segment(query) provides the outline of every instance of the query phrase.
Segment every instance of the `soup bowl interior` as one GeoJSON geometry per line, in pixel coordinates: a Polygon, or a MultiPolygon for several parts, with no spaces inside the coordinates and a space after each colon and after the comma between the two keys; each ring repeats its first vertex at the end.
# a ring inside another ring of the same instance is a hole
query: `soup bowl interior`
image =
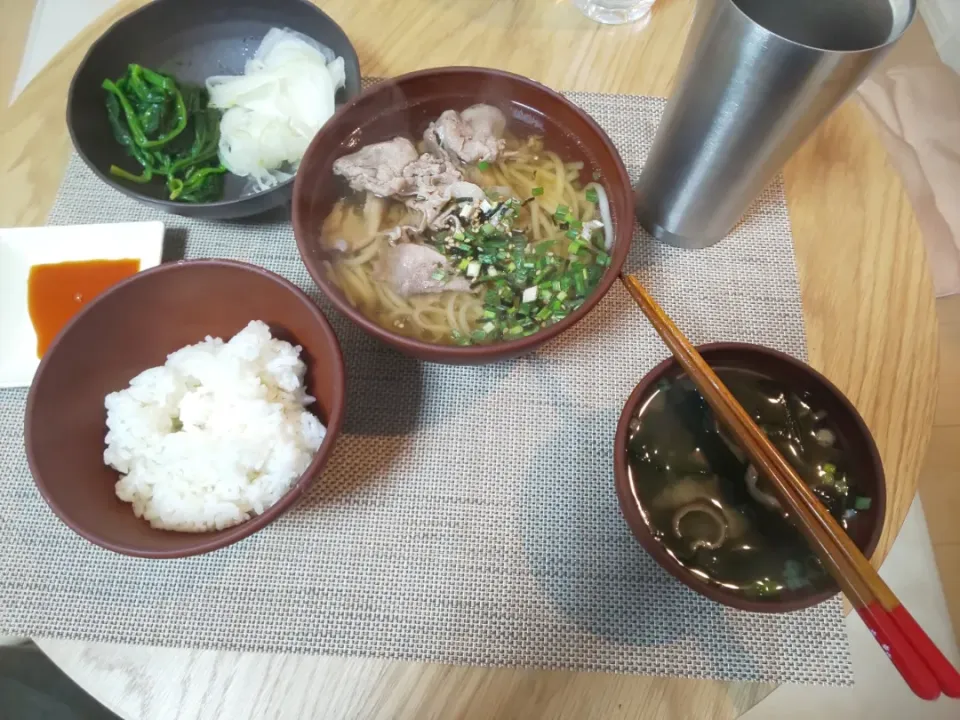
{"type": "Polygon", "coordinates": [[[620,156],[606,134],[590,117],[562,96],[527,78],[483,68],[443,68],[405,75],[369,88],[345,107],[316,135],[300,166],[294,188],[293,221],[299,252],[312,277],[335,306],[364,330],[401,351],[426,360],[462,364],[484,363],[526,353],[562,332],[587,314],[610,288],[626,258],[633,233],[632,195],[629,178],[620,156]],[[476,103],[495,105],[507,116],[507,131],[520,138],[536,135],[543,136],[545,147],[558,153],[567,162],[584,162],[580,182],[598,181],[607,191],[614,229],[611,262],[599,284],[581,308],[558,323],[522,339],[475,346],[449,346],[420,341],[393,332],[371,320],[351,304],[327,273],[327,265],[336,259],[320,242],[320,229],[336,202],[348,193],[347,185],[333,174],[333,161],[367,145],[403,136],[418,142],[429,124],[447,109],[462,110],[476,103]]]}
{"type": "Polygon", "coordinates": [[[25,420],[25,437],[28,460],[38,489],[51,508],[68,526],[90,541],[116,552],[145,557],[181,557],[206,552],[233,543],[265,526],[292,505],[319,475],[339,433],[344,405],[344,373],[341,352],[335,335],[317,306],[291,283],[259,267],[228,261],[194,261],[160,266],[135,275],[105,292],[72,319],[45,354],[29,392],[25,420]],[[263,320],[275,337],[302,346],[301,358],[307,366],[306,390],[318,400],[308,408],[327,426],[327,435],[309,467],[288,492],[262,514],[222,531],[193,533],[159,530],[135,516],[131,505],[116,498],[117,471],[103,463],[106,428],[105,395],[126,388],[132,378],[148,368],[163,365],[169,353],[212,336],[227,340],[253,320],[263,320]]]}
{"type": "MultiPolygon", "coordinates": [[[[795,394],[808,393],[811,407],[825,412],[837,434],[836,445],[843,454],[846,464],[872,502],[869,509],[858,512],[849,522],[848,532],[859,549],[870,558],[881,537],[885,513],[886,489],[882,464],[874,441],[865,423],[848,399],[826,378],[805,364],[780,352],[753,345],[732,343],[718,343],[698,347],[699,352],[714,369],[746,370],[766,377],[795,394]]],[[[669,358],[658,365],[641,380],[626,403],[617,428],[614,463],[616,488],[622,513],[635,537],[653,558],[672,575],[696,591],[718,602],[739,609],[760,612],[785,612],[810,607],[835,595],[840,589],[829,576],[818,588],[784,589],[777,597],[764,598],[752,597],[704,578],[679,561],[656,535],[657,531],[669,532],[669,528],[654,527],[645,482],[654,482],[642,470],[631,471],[629,461],[630,422],[654,395],[663,381],[671,381],[684,375],[674,358],[669,358]]]]}

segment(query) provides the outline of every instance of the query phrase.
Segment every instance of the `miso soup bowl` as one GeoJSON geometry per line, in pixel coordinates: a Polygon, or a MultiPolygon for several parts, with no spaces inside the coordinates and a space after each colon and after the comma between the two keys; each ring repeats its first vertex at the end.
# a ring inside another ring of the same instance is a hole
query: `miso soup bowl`
{"type": "MultiPolygon", "coordinates": [[[[838,444],[846,453],[851,470],[858,475],[872,498],[871,507],[851,519],[849,534],[859,549],[869,558],[875,551],[883,529],[886,500],[885,478],[878,450],[865,423],[850,401],[827,378],[800,361],[778,351],[755,345],[735,343],[715,343],[699,346],[698,350],[712,367],[749,370],[768,377],[796,392],[809,392],[814,406],[827,412],[838,432],[838,444]]],[[[660,363],[641,380],[626,402],[619,421],[614,446],[615,484],[622,513],[633,534],[648,553],[669,573],[695,591],[715,601],[734,608],[753,612],[780,613],[811,607],[836,595],[840,588],[831,580],[828,588],[785,591],[775,598],[755,599],[705,580],[677,561],[654,535],[645,518],[647,514],[637,491],[638,484],[645,482],[642,474],[632,478],[628,468],[629,422],[655,392],[660,381],[680,378],[684,373],[676,361],[670,358],[660,363]]]]}
{"type": "Polygon", "coordinates": [[[477,364],[493,362],[528,353],[564,332],[588,315],[615,282],[629,250],[634,224],[632,192],[626,168],[610,138],[589,115],[558,93],[530,79],[497,70],[468,67],[448,67],[407,74],[373,86],[345,105],[315,136],[299,167],[294,186],[292,213],[294,232],[301,258],[318,287],[338,310],[369,334],[403,353],[428,361],[456,364],[477,364]],[[566,160],[585,162],[583,182],[592,180],[592,170],[596,170],[609,198],[615,238],[610,263],[598,286],[581,307],[561,321],[528,337],[486,345],[466,346],[440,345],[406,337],[377,324],[352,305],[326,272],[333,257],[319,242],[321,224],[345,191],[345,184],[332,173],[333,161],[364,146],[401,136],[417,141],[430,122],[447,109],[462,110],[478,102],[498,106],[508,118],[507,130],[518,136],[543,135],[548,148],[556,149],[566,160]]]}

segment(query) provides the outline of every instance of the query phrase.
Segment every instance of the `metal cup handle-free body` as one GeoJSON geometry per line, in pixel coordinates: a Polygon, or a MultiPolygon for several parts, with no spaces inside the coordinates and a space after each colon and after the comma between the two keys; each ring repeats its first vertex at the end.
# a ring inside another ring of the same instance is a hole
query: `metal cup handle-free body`
{"type": "Polygon", "coordinates": [[[638,220],[652,235],[666,243],[687,248],[703,248],[718,242],[730,231],[795,150],[863,79],[872,67],[906,30],[915,13],[915,0],[699,0],[682,58],[675,92],[669,100],[651,150],[636,186],[638,220]]]}

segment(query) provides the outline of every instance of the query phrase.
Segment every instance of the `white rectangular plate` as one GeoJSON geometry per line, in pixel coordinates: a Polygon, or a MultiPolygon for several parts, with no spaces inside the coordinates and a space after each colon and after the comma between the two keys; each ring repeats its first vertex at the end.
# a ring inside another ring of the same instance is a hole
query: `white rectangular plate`
{"type": "Polygon", "coordinates": [[[28,276],[33,265],[77,261],[98,260],[139,259],[141,271],[159,265],[162,257],[164,226],[161,221],[146,222],[0,229],[0,387],[29,387],[39,362],[36,354],[37,338],[28,313],[28,276]]]}

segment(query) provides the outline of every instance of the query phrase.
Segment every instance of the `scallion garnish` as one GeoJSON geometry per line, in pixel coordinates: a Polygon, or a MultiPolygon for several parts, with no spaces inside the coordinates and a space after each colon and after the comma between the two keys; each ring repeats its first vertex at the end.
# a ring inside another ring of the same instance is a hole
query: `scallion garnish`
{"type": "MultiPolygon", "coordinates": [[[[600,280],[611,261],[603,246],[603,234],[596,231],[596,222],[586,223],[578,219],[569,206],[557,205],[553,218],[565,236],[535,242],[523,232],[512,227],[519,209],[526,201],[506,199],[495,193],[488,193],[488,198],[473,207],[467,221],[433,235],[433,243],[455,269],[439,266],[433,269],[431,276],[436,281],[448,280],[454,272],[469,279],[474,286],[484,284],[483,307],[473,332],[450,335],[454,343],[466,345],[527,336],[564,318],[581,306],[600,280]],[[556,251],[558,240],[566,243],[567,252],[556,251]]],[[[531,196],[543,196],[544,187],[531,188],[531,196]]]]}
{"type": "Polygon", "coordinates": [[[477,168],[481,171],[485,171],[489,169],[490,165],[489,162],[485,161],[479,161],[477,164],[477,168]]]}
{"type": "Polygon", "coordinates": [[[867,497],[859,496],[855,498],[854,505],[855,510],[869,510],[872,504],[872,499],[867,497]]]}
{"type": "Polygon", "coordinates": [[[598,194],[595,189],[596,188],[591,187],[586,190],[585,195],[586,199],[590,202],[595,204],[599,202],[599,198],[598,194]]]}

